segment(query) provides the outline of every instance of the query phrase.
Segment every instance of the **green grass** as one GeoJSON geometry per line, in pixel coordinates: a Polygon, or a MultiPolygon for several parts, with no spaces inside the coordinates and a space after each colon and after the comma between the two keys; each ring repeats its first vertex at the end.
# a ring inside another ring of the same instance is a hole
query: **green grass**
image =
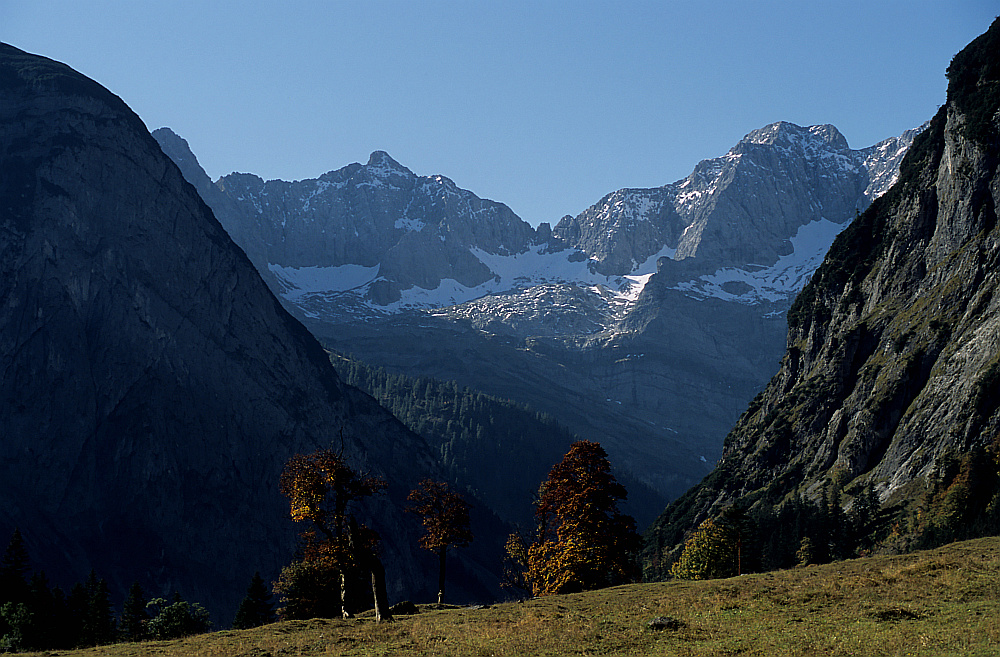
{"type": "Polygon", "coordinates": [[[389,624],[375,624],[371,618],[283,622],[252,630],[218,632],[177,641],[124,644],[59,654],[78,656],[189,655],[276,657],[283,655],[691,655],[1000,655],[1000,539],[990,538],[952,544],[936,550],[901,556],[869,558],[721,580],[630,585],[579,594],[555,596],[482,608],[430,609],[389,624]],[[674,619],[673,629],[651,630],[647,622],[662,615],[674,619]]]}

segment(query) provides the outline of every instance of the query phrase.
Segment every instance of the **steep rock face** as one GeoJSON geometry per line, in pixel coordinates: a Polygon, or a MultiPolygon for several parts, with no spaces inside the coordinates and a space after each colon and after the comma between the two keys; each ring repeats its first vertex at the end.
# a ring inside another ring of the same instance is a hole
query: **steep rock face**
{"type": "Polygon", "coordinates": [[[838,237],[825,260],[789,311],[788,349],[779,372],[743,415],[727,439],[722,461],[708,478],[665,512],[651,538],[662,548],[672,545],[684,529],[742,496],[779,498],[795,488],[815,497],[827,479],[872,484],[884,500],[913,495],[911,483],[926,478],[943,455],[964,452],[995,439],[1000,428],[1000,301],[997,296],[1000,237],[997,228],[997,206],[1000,201],[1000,22],[995,22],[988,31],[955,57],[948,71],[948,100],[913,145],[902,164],[899,182],[838,237]]]}
{"type": "Polygon", "coordinates": [[[862,150],[851,150],[842,134],[830,125],[803,127],[782,121],[751,132],[724,156],[700,162],[686,179],[659,188],[618,190],[574,218],[565,218],[553,229],[553,234],[589,254],[599,272],[623,274],[667,246],[675,260],[699,259],[702,271],[749,264],[770,266],[792,249],[787,240],[802,226],[822,218],[842,225],[887,188],[913,135],[908,133],[862,150]]]}
{"type": "MultiPolygon", "coordinates": [[[[37,562],[58,582],[82,577],[92,566],[121,593],[136,579],[152,592],[169,594],[173,589],[208,605],[218,621],[226,623],[254,569],[271,576],[292,557],[295,532],[276,484],[283,464],[293,453],[342,444],[352,463],[388,477],[396,503],[418,479],[436,468],[426,446],[369,397],[340,382],[317,341],[278,304],[248,260],[130,110],[113,94],[62,64],[0,44],[0,279],[0,501],[0,533],[19,525],[37,562]]],[[[394,595],[423,586],[412,549],[416,528],[389,500],[373,501],[367,513],[383,535],[390,589],[394,595]]]]}
{"type": "Polygon", "coordinates": [[[202,168],[186,141],[168,129],[161,128],[151,133],[163,151],[178,167],[187,181],[192,184],[209,207],[219,222],[237,245],[244,250],[246,254],[272,291],[281,289],[279,282],[268,266],[268,255],[265,243],[258,237],[263,228],[260,221],[253,221],[253,216],[245,215],[243,208],[214,184],[202,168]]]}

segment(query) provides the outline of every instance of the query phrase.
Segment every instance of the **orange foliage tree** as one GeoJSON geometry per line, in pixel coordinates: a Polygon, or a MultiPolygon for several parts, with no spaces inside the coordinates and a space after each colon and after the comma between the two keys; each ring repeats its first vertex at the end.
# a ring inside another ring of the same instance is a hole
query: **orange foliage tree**
{"type": "Polygon", "coordinates": [[[466,546],[474,539],[470,527],[469,504],[446,483],[424,479],[409,495],[407,499],[412,503],[406,510],[420,516],[425,532],[420,539],[420,545],[425,549],[437,553],[439,557],[438,604],[443,604],[445,585],[446,563],[446,553],[449,546],[466,546]]]}
{"type": "Polygon", "coordinates": [[[598,588],[638,580],[640,573],[637,557],[641,542],[633,518],[618,512],[618,501],[626,499],[627,491],[614,479],[605,450],[596,442],[580,441],[573,444],[563,460],[552,468],[546,481],[541,485],[535,511],[537,526],[533,541],[518,555],[511,553],[511,546],[518,546],[518,540],[508,540],[508,554],[513,561],[521,561],[525,577],[535,595],[565,593],[598,588]]]}
{"type": "Polygon", "coordinates": [[[296,454],[287,462],[280,479],[280,491],[290,500],[290,513],[293,521],[310,523],[310,527],[300,535],[303,540],[303,561],[284,570],[276,588],[286,598],[286,615],[295,616],[295,608],[304,612],[330,609],[330,605],[324,600],[288,600],[298,592],[311,592],[311,598],[328,594],[332,587],[327,583],[306,580],[322,576],[327,579],[333,576],[340,580],[340,610],[344,617],[350,616],[347,604],[349,582],[354,571],[371,571],[377,617],[386,616],[384,572],[376,553],[379,536],[375,531],[359,523],[349,512],[349,505],[356,500],[376,494],[387,487],[386,482],[378,477],[361,475],[353,470],[338,453],[325,448],[307,455],[296,454]]]}

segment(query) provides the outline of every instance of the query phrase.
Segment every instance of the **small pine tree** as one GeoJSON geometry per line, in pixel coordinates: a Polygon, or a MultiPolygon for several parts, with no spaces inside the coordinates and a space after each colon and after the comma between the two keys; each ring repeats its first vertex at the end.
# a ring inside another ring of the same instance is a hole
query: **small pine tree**
{"type": "Polygon", "coordinates": [[[801,538],[800,546],[796,554],[798,565],[805,566],[812,564],[816,562],[812,540],[808,536],[801,538]]]}
{"type": "Polygon", "coordinates": [[[234,629],[247,629],[260,626],[274,622],[275,615],[271,599],[272,595],[267,589],[259,572],[255,572],[248,587],[247,592],[238,609],[233,624],[234,629]]]}
{"type": "Polygon", "coordinates": [[[32,575],[29,587],[30,593],[28,606],[32,614],[32,619],[27,637],[27,642],[33,649],[38,650],[64,647],[60,640],[62,629],[61,624],[64,613],[61,591],[50,589],[48,579],[43,571],[32,575]]]}
{"type": "Polygon", "coordinates": [[[24,538],[16,527],[0,561],[0,605],[9,602],[27,602],[29,595],[28,579],[30,570],[30,562],[24,538]]]}
{"type": "Polygon", "coordinates": [[[130,588],[123,606],[119,626],[120,636],[124,641],[133,642],[138,642],[146,639],[146,624],[149,618],[146,608],[147,603],[143,589],[139,583],[135,581],[130,588]]]}
{"type": "Polygon", "coordinates": [[[97,577],[96,572],[92,569],[85,585],[87,598],[87,603],[84,621],[82,644],[91,646],[106,645],[114,642],[116,635],[116,624],[110,600],[110,595],[106,581],[97,577]]]}
{"type": "Polygon", "coordinates": [[[77,582],[70,590],[66,600],[65,639],[69,647],[76,647],[85,644],[84,638],[85,632],[85,623],[89,607],[87,590],[84,584],[77,582]]]}

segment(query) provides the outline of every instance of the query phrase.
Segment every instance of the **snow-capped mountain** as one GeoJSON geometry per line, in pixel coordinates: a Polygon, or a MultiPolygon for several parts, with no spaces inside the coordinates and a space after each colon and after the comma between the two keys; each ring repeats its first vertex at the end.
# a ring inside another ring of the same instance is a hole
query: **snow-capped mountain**
{"type": "MultiPolygon", "coordinates": [[[[679,290],[747,303],[786,300],[802,287],[841,227],[890,185],[915,130],[863,150],[852,150],[833,125],[802,127],[781,121],[752,132],[724,156],[701,162],[686,179],[655,189],[624,189],[610,194],[575,218],[566,217],[554,228],[533,229],[502,204],[479,198],[442,175],[418,176],[379,150],[364,165],[352,164],[309,181],[265,181],[251,174],[232,173],[216,182],[207,201],[220,209],[217,213],[289,306],[311,321],[334,324],[410,311],[434,311],[475,301],[457,315],[483,317],[482,322],[520,326],[520,307],[529,314],[544,290],[576,289],[594,296],[569,308],[594,309],[592,321],[567,321],[563,315],[550,326],[530,325],[544,334],[610,330],[634,302],[662,257],[686,264],[670,270],[679,290]]],[[[183,140],[164,128],[154,133],[177,162],[198,166],[183,140]]]]}
{"type": "Polygon", "coordinates": [[[723,437],[741,412],[776,370],[785,345],[785,311],[822,259],[837,233],[891,184],[917,129],[858,151],[833,127],[776,123],[752,132],[723,156],[699,163],[687,178],[658,188],[616,190],[576,217],[533,229],[502,204],[479,198],[442,176],[417,176],[382,152],[373,153],[367,165],[353,164],[309,181],[265,181],[248,174],[230,174],[211,184],[182,139],[165,129],[153,133],[290,309],[334,347],[395,371],[450,380],[547,411],[586,439],[601,440],[616,462],[666,495],[675,496],[697,481],[721,454],[723,437]]]}
{"type": "Polygon", "coordinates": [[[900,160],[920,128],[865,149],[853,151],[833,125],[801,127],[788,123],[776,123],[752,132],[723,157],[701,162],[688,178],[659,188],[618,190],[574,218],[566,217],[551,231],[555,242],[570,249],[554,252],[549,242],[517,263],[510,257],[482,261],[494,271],[505,272],[490,288],[468,292],[477,299],[434,314],[466,318],[477,326],[496,331],[502,326],[520,335],[545,335],[618,330],[659,263],[672,288],[695,298],[711,297],[746,304],[787,304],[806,283],[841,229],[896,180],[900,160]],[[564,299],[569,288],[577,302],[537,304],[541,298],[564,299]],[[531,256],[542,255],[550,260],[531,260],[531,256]],[[559,270],[561,278],[547,275],[559,270]]]}
{"type": "Polygon", "coordinates": [[[587,252],[599,272],[622,274],[666,246],[674,251],[674,260],[696,259],[717,266],[771,266],[793,251],[790,239],[805,225],[826,220],[842,225],[889,187],[897,174],[899,162],[918,130],[912,130],[864,150],[850,150],[845,139],[832,125],[801,127],[782,121],[751,132],[724,156],[700,162],[688,177],[657,189],[619,189],[574,218],[565,217],[552,231],[569,245],[587,252]]]}

